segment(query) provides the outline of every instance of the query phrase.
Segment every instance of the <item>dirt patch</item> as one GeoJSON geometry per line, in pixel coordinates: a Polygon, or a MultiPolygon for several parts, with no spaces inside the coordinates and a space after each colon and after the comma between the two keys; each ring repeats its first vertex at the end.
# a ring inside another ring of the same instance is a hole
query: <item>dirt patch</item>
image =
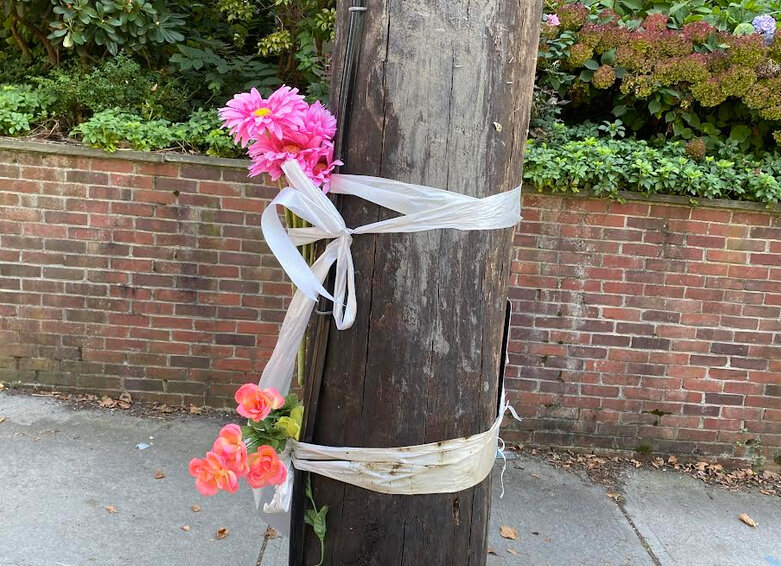
{"type": "Polygon", "coordinates": [[[50,398],[74,410],[104,410],[123,413],[142,418],[162,420],[180,420],[184,418],[197,417],[223,421],[230,416],[226,410],[216,410],[207,406],[199,407],[192,405],[185,407],[134,400],[130,394],[124,393],[118,397],[102,396],[91,394],[81,394],[53,391],[40,390],[36,388],[18,387],[0,383],[0,390],[7,394],[50,398]]]}
{"type": "Polygon", "coordinates": [[[604,456],[591,453],[578,453],[570,451],[523,447],[518,451],[526,456],[546,461],[554,467],[584,473],[595,483],[605,486],[618,498],[622,490],[622,477],[632,470],[640,469],[659,470],[666,470],[688,475],[707,484],[734,491],[756,491],[763,495],[781,497],[781,474],[768,470],[754,470],[748,467],[744,468],[727,469],[720,464],[694,460],[683,462],[673,454],[667,457],[638,457],[604,456]]]}

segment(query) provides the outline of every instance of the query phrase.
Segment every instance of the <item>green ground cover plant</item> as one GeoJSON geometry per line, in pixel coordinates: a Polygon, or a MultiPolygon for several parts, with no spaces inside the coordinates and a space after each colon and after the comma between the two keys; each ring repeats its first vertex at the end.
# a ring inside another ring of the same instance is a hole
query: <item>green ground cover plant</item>
{"type": "Polygon", "coordinates": [[[622,125],[617,123],[600,125],[586,123],[573,127],[558,123],[547,138],[532,139],[527,147],[524,170],[524,180],[540,190],[574,193],[590,189],[595,195],[618,199],[621,191],[634,191],[646,194],[672,194],[697,199],[725,199],[748,200],[771,204],[781,202],[781,156],[776,152],[761,151],[745,153],[739,150],[737,143],[731,140],[720,142],[713,148],[710,155],[694,155],[684,142],[655,143],[635,138],[621,138],[622,125]]]}

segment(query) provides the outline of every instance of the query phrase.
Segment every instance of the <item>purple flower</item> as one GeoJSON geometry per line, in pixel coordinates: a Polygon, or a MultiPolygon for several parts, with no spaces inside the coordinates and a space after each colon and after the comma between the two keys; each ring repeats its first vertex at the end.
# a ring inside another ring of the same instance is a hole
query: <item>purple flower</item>
{"type": "Polygon", "coordinates": [[[752,24],[757,33],[758,33],[763,37],[765,44],[770,44],[773,40],[776,27],[776,21],[771,15],[766,14],[764,15],[759,15],[753,19],[752,24]]]}
{"type": "Polygon", "coordinates": [[[558,16],[554,14],[548,14],[545,19],[546,23],[554,27],[560,26],[560,22],[558,16]]]}

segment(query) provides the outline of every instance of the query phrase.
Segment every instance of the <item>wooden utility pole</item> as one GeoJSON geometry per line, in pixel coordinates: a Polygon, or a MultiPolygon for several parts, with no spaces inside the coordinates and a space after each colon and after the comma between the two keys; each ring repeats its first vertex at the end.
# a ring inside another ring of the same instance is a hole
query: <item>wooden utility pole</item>
{"type": "MultiPolygon", "coordinates": [[[[485,431],[496,417],[501,343],[508,284],[512,229],[497,231],[464,232],[444,230],[414,234],[356,235],[352,248],[356,273],[358,316],[353,328],[341,332],[332,327],[318,355],[323,374],[306,393],[318,403],[307,428],[316,444],[365,447],[397,447],[457,438],[485,431]]],[[[348,112],[341,156],[346,163],[343,172],[380,176],[482,197],[512,189],[520,183],[533,84],[541,9],[541,0],[368,0],[352,99],[348,112]]],[[[412,496],[379,494],[314,475],[312,481],[317,506],[329,505],[325,565],[480,565],[485,563],[490,499],[490,479],[460,493],[412,496]]],[[[340,209],[349,227],[391,217],[394,213],[353,197],[346,197],[340,209]]],[[[291,564],[317,564],[321,547],[308,527],[303,538],[293,530],[291,564]]],[[[338,2],[334,76],[339,78],[344,61],[349,1],[338,2]]],[[[294,524],[301,521],[300,491],[294,524]]],[[[336,80],[331,100],[341,99],[336,80]]]]}

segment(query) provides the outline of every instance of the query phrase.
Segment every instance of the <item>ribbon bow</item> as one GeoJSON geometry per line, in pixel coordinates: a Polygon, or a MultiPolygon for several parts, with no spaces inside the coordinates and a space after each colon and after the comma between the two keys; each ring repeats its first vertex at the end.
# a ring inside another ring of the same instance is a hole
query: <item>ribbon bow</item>
{"type": "Polygon", "coordinates": [[[283,322],[277,344],[261,378],[260,387],[276,387],[284,396],[290,388],[298,346],[305,332],[309,318],[319,295],[334,302],[333,314],[337,328],[343,330],[351,327],[356,318],[355,275],[351,247],[353,235],[372,233],[411,233],[436,229],[481,230],[509,228],[520,222],[520,188],[480,199],[439,189],[368,176],[336,175],[331,176],[331,192],[356,196],[398,212],[400,216],[355,228],[349,228],[329,198],[312,183],[294,159],[283,164],[283,170],[290,185],[279,193],[262,214],[261,225],[265,240],[280,264],[297,288],[283,322]],[[310,268],[296,247],[323,239],[332,240],[310,268]],[[311,223],[311,227],[285,230],[280,219],[278,207],[284,207],[311,223]],[[323,282],[334,263],[336,276],[333,294],[323,288],[323,282]]]}

